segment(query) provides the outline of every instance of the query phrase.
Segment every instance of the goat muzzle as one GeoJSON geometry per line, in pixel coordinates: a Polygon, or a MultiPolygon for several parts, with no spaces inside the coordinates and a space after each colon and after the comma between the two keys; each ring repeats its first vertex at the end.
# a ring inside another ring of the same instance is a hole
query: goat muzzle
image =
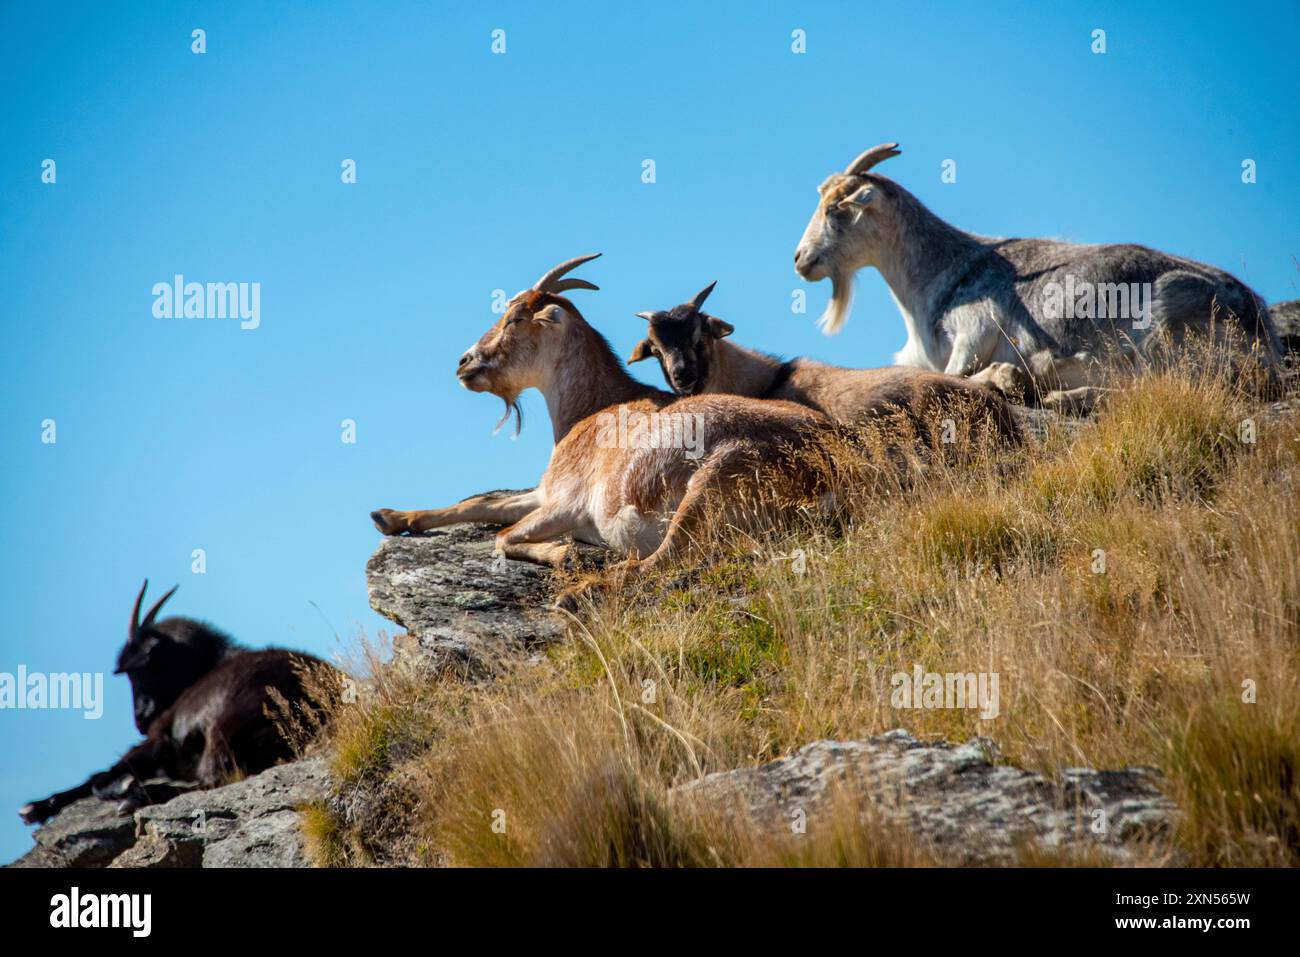
{"type": "Polygon", "coordinates": [[[697,376],[693,375],[687,375],[680,373],[674,374],[671,370],[667,376],[674,392],[680,396],[690,396],[695,394],[698,386],[697,376]]]}
{"type": "Polygon", "coordinates": [[[794,257],[794,267],[797,274],[806,281],[818,281],[826,278],[831,273],[825,266],[826,260],[821,251],[810,246],[800,246],[796,251],[794,257]]]}
{"type": "Polygon", "coordinates": [[[456,375],[463,385],[474,391],[483,391],[474,381],[487,370],[487,366],[472,350],[463,355],[460,359],[456,371],[456,375]]]}

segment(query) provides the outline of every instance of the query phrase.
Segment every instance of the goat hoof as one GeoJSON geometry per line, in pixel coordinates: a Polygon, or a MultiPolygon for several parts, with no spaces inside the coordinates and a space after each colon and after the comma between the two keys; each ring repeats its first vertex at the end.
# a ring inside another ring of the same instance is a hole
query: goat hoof
{"type": "Polygon", "coordinates": [[[553,604],[553,608],[569,612],[574,614],[582,604],[593,601],[610,587],[611,583],[606,577],[591,575],[587,579],[569,587],[559,594],[553,604]]]}
{"type": "Polygon", "coordinates": [[[594,583],[583,583],[564,590],[557,597],[552,606],[554,609],[576,614],[584,601],[588,601],[598,593],[599,587],[594,583]]]}
{"type": "Polygon", "coordinates": [[[1003,362],[990,365],[987,370],[986,384],[1009,399],[1019,399],[1025,395],[1028,390],[1029,382],[1020,368],[1010,363],[1003,362]]]}
{"type": "Polygon", "coordinates": [[[370,517],[378,530],[385,535],[395,535],[405,530],[401,522],[396,517],[399,513],[390,509],[378,509],[370,513],[370,517]]]}
{"type": "Polygon", "coordinates": [[[552,607],[557,610],[568,612],[572,614],[577,612],[579,604],[578,598],[579,594],[579,589],[568,589],[558,595],[553,603],[552,607]]]}
{"type": "Polygon", "coordinates": [[[46,801],[28,803],[19,809],[18,813],[24,824],[38,824],[42,823],[51,816],[52,810],[46,801]]]}

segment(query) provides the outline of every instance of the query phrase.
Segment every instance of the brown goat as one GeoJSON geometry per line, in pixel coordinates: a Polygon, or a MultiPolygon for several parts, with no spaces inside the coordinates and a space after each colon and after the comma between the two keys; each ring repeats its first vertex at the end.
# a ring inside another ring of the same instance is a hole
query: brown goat
{"type": "Polygon", "coordinates": [[[727,393],[755,398],[788,400],[816,409],[841,425],[859,426],[900,413],[905,416],[916,435],[926,440],[943,433],[945,419],[977,430],[990,423],[1001,440],[1018,445],[1022,435],[1008,404],[1001,396],[961,378],[927,370],[900,366],[872,369],[847,369],[800,357],[786,362],[730,341],[734,326],[702,311],[702,305],[715,287],[713,282],[691,300],[668,311],[638,313],[649,322],[648,335],[634,348],[630,363],[657,357],[666,381],[679,396],[727,393]]]}
{"type": "Polygon", "coordinates": [[[585,256],[559,265],[512,299],[499,321],[460,359],[457,375],[466,388],[503,397],[510,411],[525,388],[539,388],[547,401],[556,443],[547,471],[534,491],[507,497],[476,496],[443,509],[410,511],[380,509],[370,514],[377,528],[388,536],[465,522],[506,524],[495,540],[500,555],[557,567],[564,565],[572,548],[564,536],[608,547],[631,556],[623,571],[644,571],[680,554],[697,539],[712,503],[721,503],[727,520],[742,524],[757,492],[788,502],[822,501],[827,491],[822,473],[801,463],[798,452],[832,424],[816,411],[788,402],[765,402],[725,395],[680,398],[632,379],[604,339],[561,293],[574,288],[597,288],[584,280],[560,277],[596,256],[585,256]]]}

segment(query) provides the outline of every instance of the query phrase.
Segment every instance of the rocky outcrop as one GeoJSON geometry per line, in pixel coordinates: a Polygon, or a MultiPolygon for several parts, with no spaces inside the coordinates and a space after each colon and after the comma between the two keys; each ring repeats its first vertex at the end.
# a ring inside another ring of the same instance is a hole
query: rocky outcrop
{"type": "Polygon", "coordinates": [[[810,831],[837,794],[846,794],[881,821],[902,827],[946,863],[980,864],[1013,862],[1025,846],[1035,844],[1050,851],[1090,851],[1115,863],[1127,863],[1137,840],[1167,833],[1176,809],[1159,791],[1157,773],[1147,769],[1107,771],[1068,768],[1056,780],[998,763],[997,745],[983,737],[959,745],[922,743],[902,729],[860,741],[817,741],[787,757],[755,768],[718,772],[675,789],[674,793],[748,816],[762,827],[787,827],[800,810],[810,831]]]}
{"type": "Polygon", "coordinates": [[[1300,354],[1300,300],[1292,300],[1274,304],[1269,307],[1269,312],[1284,350],[1290,353],[1300,354]]]}
{"type": "MultiPolygon", "coordinates": [[[[550,571],[534,564],[500,559],[495,555],[495,526],[475,524],[455,526],[408,537],[384,537],[366,567],[370,605],[377,612],[407,630],[393,640],[396,655],[440,668],[451,668],[475,677],[489,674],[506,658],[532,654],[564,633],[565,619],[550,609],[554,588],[550,571]]],[[[602,550],[581,546],[582,561],[597,564],[603,559],[602,550]]]]}
{"type": "Polygon", "coordinates": [[[406,629],[407,635],[394,640],[397,655],[418,656],[434,666],[454,668],[478,675],[488,672],[505,658],[559,637],[564,627],[549,611],[548,573],[542,567],[520,562],[498,562],[494,555],[493,527],[466,524],[417,536],[384,538],[366,566],[370,604],[375,611],[406,629]]]}
{"type": "Polygon", "coordinates": [[[10,867],[308,867],[299,833],[297,808],[324,797],[327,791],[327,767],[321,758],[312,758],[274,767],[260,774],[224,787],[186,793],[163,804],[148,806],[127,817],[117,815],[116,802],[87,798],[69,806],[35,833],[36,846],[10,867]]]}
{"type": "Polygon", "coordinates": [[[132,817],[118,815],[115,801],[86,798],[67,807],[35,832],[35,846],[8,867],[70,867],[87,868],[104,867],[135,842],[135,824],[132,817]]]}

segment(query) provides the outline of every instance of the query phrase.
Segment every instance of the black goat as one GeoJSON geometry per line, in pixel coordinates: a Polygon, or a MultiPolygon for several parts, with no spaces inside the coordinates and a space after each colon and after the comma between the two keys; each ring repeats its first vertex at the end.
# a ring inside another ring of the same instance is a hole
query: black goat
{"type": "Polygon", "coordinates": [[[95,774],[80,786],[25,805],[18,812],[26,823],[41,823],[74,801],[93,795],[105,799],[122,799],[121,814],[190,788],[219,786],[236,773],[254,774],[292,756],[292,747],[273,711],[286,705],[296,711],[329,707],[304,686],[311,671],[336,674],[327,664],[309,655],[278,649],[255,651],[240,648],[226,635],[204,623],[183,617],[154,621],[160,609],[177,588],[165,593],[141,622],[139,615],[148,580],[135,600],[128,639],[119,656],[115,673],[125,673],[132,684],[136,727],[147,736],[108,770],[95,774]]]}

